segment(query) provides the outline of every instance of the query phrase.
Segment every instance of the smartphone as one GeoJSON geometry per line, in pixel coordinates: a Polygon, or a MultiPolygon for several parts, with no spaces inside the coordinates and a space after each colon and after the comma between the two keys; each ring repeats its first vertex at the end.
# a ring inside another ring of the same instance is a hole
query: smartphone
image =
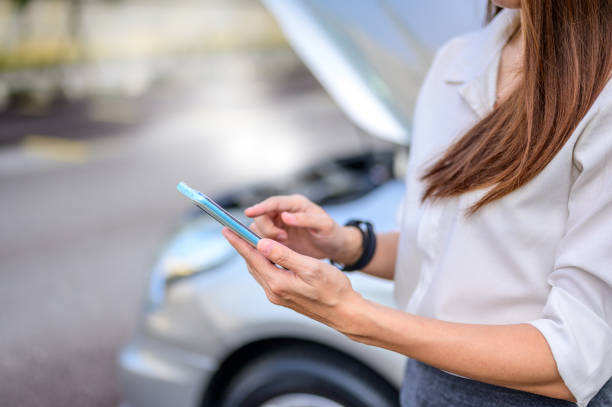
{"type": "Polygon", "coordinates": [[[258,242],[261,238],[219,205],[210,198],[199,191],[192,188],[183,182],[180,182],[177,186],[177,190],[188,198],[198,207],[209,215],[214,219],[231,230],[256,248],[258,242]]]}

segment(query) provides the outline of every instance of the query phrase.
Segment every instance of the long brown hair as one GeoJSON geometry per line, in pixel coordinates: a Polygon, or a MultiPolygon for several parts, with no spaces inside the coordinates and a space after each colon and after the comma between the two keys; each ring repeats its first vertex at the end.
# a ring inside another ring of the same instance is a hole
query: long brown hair
{"type": "Polygon", "coordinates": [[[427,168],[422,178],[426,185],[422,200],[435,200],[486,187],[491,187],[484,196],[467,211],[471,215],[485,205],[510,193],[533,179],[553,158],[568,139],[606,84],[612,69],[612,0],[522,0],[522,34],[526,44],[519,82],[512,94],[450,147],[434,164],[427,168]]]}

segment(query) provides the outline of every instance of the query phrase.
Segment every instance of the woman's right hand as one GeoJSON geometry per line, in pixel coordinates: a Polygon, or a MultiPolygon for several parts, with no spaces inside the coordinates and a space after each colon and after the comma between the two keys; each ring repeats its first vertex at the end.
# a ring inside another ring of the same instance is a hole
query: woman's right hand
{"type": "Polygon", "coordinates": [[[361,233],[356,227],[342,227],[336,222],[320,207],[301,195],[292,195],[290,196],[273,196],[244,210],[245,215],[255,219],[250,227],[256,233],[263,237],[274,239],[302,254],[320,259],[329,258],[344,264],[354,264],[362,253],[362,238],[361,233]]]}

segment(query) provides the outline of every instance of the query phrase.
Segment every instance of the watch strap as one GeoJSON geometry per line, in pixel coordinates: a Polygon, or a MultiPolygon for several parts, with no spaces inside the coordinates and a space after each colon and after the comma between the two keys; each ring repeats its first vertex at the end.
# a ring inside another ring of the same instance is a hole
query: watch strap
{"type": "Polygon", "coordinates": [[[361,255],[356,262],[350,265],[345,265],[330,259],[331,264],[339,268],[340,270],[349,272],[350,271],[360,270],[369,264],[373,257],[376,249],[376,237],[373,225],[368,221],[352,219],[345,223],[345,226],[349,226],[358,228],[362,236],[362,244],[363,250],[361,255]]]}

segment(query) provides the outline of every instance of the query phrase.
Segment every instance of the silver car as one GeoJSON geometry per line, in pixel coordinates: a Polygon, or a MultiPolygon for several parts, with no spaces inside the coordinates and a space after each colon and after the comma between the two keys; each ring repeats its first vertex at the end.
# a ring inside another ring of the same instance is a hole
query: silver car
{"type": "MultiPolygon", "coordinates": [[[[159,256],[151,273],[146,300],[139,326],[133,338],[121,351],[118,358],[123,397],[127,406],[228,406],[235,407],[258,406],[396,406],[405,359],[402,355],[354,342],[335,331],[294,312],[271,304],[247,271],[243,261],[220,235],[220,226],[206,216],[196,214],[186,219],[159,256]]],[[[418,89],[436,48],[451,36],[481,26],[484,14],[485,1],[411,1],[389,0],[349,2],[337,0],[264,0],[264,4],[275,15],[294,49],[348,116],[368,134],[408,145],[411,114],[418,89]]],[[[394,176],[399,172],[395,152],[374,152],[364,155],[331,161],[304,171],[298,179],[279,186],[260,185],[216,198],[240,217],[241,208],[273,194],[301,193],[321,204],[340,224],[350,217],[369,219],[381,230],[394,230],[396,223],[395,209],[400,205],[404,184],[394,176]]],[[[392,283],[357,273],[349,273],[353,287],[365,297],[382,304],[393,306],[392,283]]]]}

